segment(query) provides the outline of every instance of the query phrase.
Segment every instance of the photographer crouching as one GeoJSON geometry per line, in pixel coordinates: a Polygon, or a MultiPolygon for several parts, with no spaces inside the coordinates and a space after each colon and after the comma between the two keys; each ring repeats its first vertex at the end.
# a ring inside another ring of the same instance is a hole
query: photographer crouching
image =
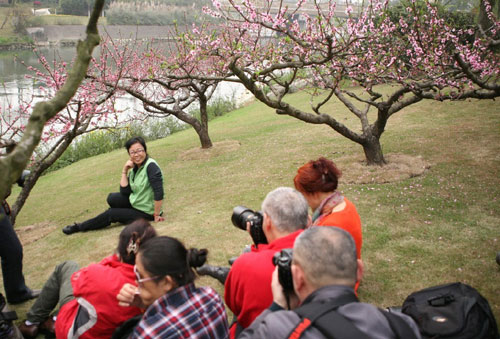
{"type": "Polygon", "coordinates": [[[357,338],[392,339],[390,338],[419,339],[420,335],[418,328],[411,318],[406,315],[386,312],[372,305],[359,302],[354,292],[355,283],[361,279],[363,272],[363,263],[357,258],[354,240],[349,233],[337,227],[313,227],[299,234],[293,247],[293,252],[289,249],[281,251],[272,259],[276,266],[272,278],[273,303],[237,338],[318,338],[357,338]]]}
{"type": "Polygon", "coordinates": [[[244,328],[248,327],[257,316],[268,307],[272,301],[271,280],[274,267],[272,260],[275,253],[283,249],[292,247],[295,239],[308,224],[308,205],[301,193],[294,189],[287,187],[280,187],[268,193],[262,204],[261,219],[258,215],[252,217],[248,224],[243,214],[242,221],[249,226],[247,229],[255,243],[249,252],[241,255],[234,262],[225,281],[225,291],[224,295],[226,303],[238,320],[231,325],[230,332],[231,338],[235,338],[244,328]]]}

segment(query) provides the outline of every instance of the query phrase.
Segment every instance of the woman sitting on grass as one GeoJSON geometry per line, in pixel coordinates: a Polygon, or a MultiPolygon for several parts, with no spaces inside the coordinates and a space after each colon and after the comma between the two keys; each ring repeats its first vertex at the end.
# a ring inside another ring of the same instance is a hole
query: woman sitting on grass
{"type": "Polygon", "coordinates": [[[196,288],[194,284],[195,274],[192,267],[199,267],[206,261],[207,251],[194,249],[187,250],[181,242],[174,238],[163,236],[152,240],[140,248],[135,267],[137,287],[132,284],[125,284],[117,297],[121,306],[140,305],[149,306],[133,332],[130,338],[228,338],[228,325],[223,300],[211,287],[196,288]],[[140,303],[138,300],[137,295],[140,295],[140,303]]]}
{"type": "Polygon", "coordinates": [[[140,247],[148,243],[152,238],[156,237],[156,231],[147,221],[140,219],[127,226],[120,232],[117,253],[105,258],[99,263],[79,269],[78,264],[72,261],[67,261],[57,266],[45,284],[39,296],[27,314],[27,320],[18,327],[25,338],[35,338],[39,332],[51,335],[57,334],[57,338],[110,338],[115,329],[128,319],[143,312],[140,308],[131,306],[124,308],[118,305],[116,298],[123,284],[135,282],[134,265],[136,261],[136,255],[140,247]],[[50,315],[58,303],[60,308],[55,321],[50,315]]]}
{"type": "Polygon", "coordinates": [[[338,181],[341,175],[341,171],[337,168],[333,162],[322,157],[317,160],[308,162],[298,169],[298,172],[294,179],[295,188],[303,194],[307,201],[313,212],[312,218],[313,226],[335,226],[343,229],[350,233],[355,241],[358,260],[361,258],[362,237],[361,220],[354,204],[337,191],[338,181]]]}
{"type": "Polygon", "coordinates": [[[119,222],[125,224],[129,223],[140,218],[156,222],[165,220],[162,216],[163,188],[163,180],[162,173],[156,161],[149,157],[145,141],[142,137],[133,137],[124,144],[130,157],[124,165],[122,172],[120,183],[120,192],[108,194],[107,202],[110,208],[97,216],[81,223],[77,223],[64,227],[62,231],[68,235],[82,231],[94,230],[104,228],[114,222],[119,222]]]}

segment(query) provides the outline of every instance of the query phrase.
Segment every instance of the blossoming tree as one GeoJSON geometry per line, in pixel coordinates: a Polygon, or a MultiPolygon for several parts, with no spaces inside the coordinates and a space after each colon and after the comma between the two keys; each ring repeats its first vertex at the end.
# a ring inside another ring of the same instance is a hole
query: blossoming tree
{"type": "Polygon", "coordinates": [[[339,20],[335,1],[307,3],[302,0],[293,5],[288,2],[268,0],[261,1],[243,0],[240,4],[234,0],[227,0],[228,7],[214,0],[214,9],[205,9],[208,13],[225,21],[224,27],[220,28],[217,35],[199,37],[198,53],[218,57],[224,64],[258,100],[275,109],[277,114],[286,114],[308,123],[328,125],[336,132],[362,146],[368,164],[384,165],[385,161],[380,140],[389,118],[406,107],[425,99],[441,100],[492,99],[500,96],[499,73],[500,57],[492,47],[498,39],[500,24],[487,0],[482,1],[490,23],[488,27],[463,29],[457,29],[446,22],[431,1],[407,0],[405,10],[407,15],[394,22],[388,14],[388,1],[371,0],[369,5],[356,11],[351,5],[345,8],[346,20],[339,20]],[[297,85],[311,92],[311,104],[308,110],[289,104],[287,97],[297,85]],[[341,101],[359,121],[359,127],[347,126],[331,104],[335,100],[341,101]]]}
{"type": "MultiPolygon", "coordinates": [[[[27,108],[31,111],[28,122],[22,132],[22,136],[18,142],[10,145],[13,149],[10,153],[0,157],[0,173],[2,173],[0,180],[0,198],[4,198],[11,186],[19,177],[31,158],[34,151],[42,137],[44,126],[62,110],[64,109],[78,89],[86,74],[94,48],[98,45],[100,40],[97,29],[97,24],[99,15],[102,11],[104,0],[97,0],[95,4],[86,29],[87,36],[85,40],[79,42],[77,46],[77,56],[74,64],[67,76],[63,84],[50,100],[38,102],[35,106],[27,108]]],[[[8,145],[10,140],[0,140],[2,148],[8,145]]],[[[5,113],[5,108],[2,108],[2,117],[5,113]]]]}
{"type": "MultiPolygon", "coordinates": [[[[217,69],[213,66],[217,59],[210,56],[202,58],[195,52],[198,41],[193,40],[193,34],[188,31],[182,32],[177,30],[172,33],[168,44],[156,44],[150,40],[144,44],[137,42],[133,48],[127,52],[130,56],[129,61],[116,71],[122,72],[122,80],[119,84],[118,88],[126,92],[142,102],[144,109],[143,115],[157,117],[164,117],[173,116],[191,126],[198,135],[202,148],[209,148],[213,146],[208,131],[208,103],[223,78],[223,74],[217,73],[217,69]],[[199,109],[199,117],[195,116],[193,112],[199,109]]],[[[201,33],[200,29],[194,32],[201,33]]]]}

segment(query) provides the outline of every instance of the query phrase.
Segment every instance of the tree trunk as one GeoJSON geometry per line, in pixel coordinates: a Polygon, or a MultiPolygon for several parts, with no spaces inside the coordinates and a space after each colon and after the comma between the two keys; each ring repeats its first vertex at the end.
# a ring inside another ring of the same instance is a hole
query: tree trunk
{"type": "Polygon", "coordinates": [[[200,124],[196,125],[192,125],[199,137],[202,149],[207,149],[212,147],[213,145],[212,143],[209,135],[207,126],[203,126],[200,124]]]}
{"type": "Polygon", "coordinates": [[[368,165],[375,165],[382,166],[386,164],[383,154],[381,145],[379,137],[373,136],[367,138],[362,145],[365,155],[366,160],[368,165]]]}
{"type": "Polygon", "coordinates": [[[207,149],[212,147],[213,146],[208,132],[208,122],[207,103],[208,101],[204,94],[200,95],[199,94],[200,110],[200,116],[201,126],[200,131],[197,131],[197,132],[199,136],[202,148],[203,149],[207,149]]]}

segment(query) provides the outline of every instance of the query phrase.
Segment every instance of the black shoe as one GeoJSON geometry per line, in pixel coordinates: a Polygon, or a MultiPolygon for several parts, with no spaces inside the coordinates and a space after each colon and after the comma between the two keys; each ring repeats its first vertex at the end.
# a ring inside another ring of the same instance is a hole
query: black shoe
{"type": "Polygon", "coordinates": [[[20,298],[10,299],[8,301],[9,304],[19,304],[38,297],[40,294],[41,290],[33,290],[29,289],[28,292],[21,297],[20,298]]]}
{"type": "Polygon", "coordinates": [[[72,224],[74,225],[69,225],[64,227],[62,230],[63,233],[67,235],[69,235],[80,231],[79,226],[77,223],[72,224]]]}

